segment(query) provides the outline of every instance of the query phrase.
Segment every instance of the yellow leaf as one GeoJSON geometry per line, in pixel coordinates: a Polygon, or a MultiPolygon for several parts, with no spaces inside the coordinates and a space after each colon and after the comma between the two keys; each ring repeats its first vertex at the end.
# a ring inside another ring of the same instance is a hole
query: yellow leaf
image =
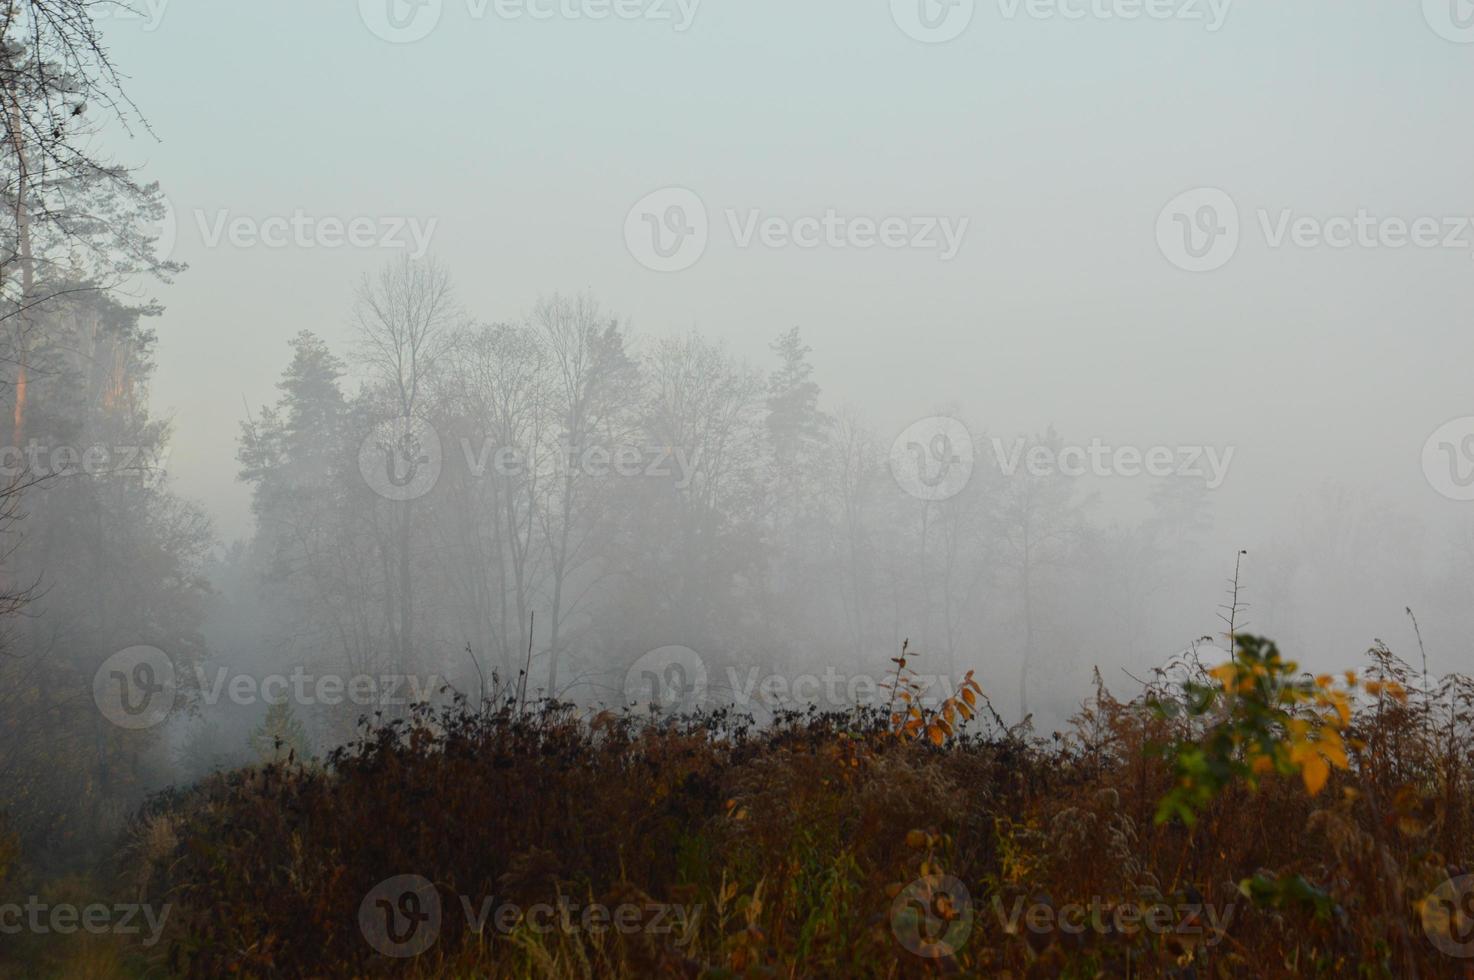
{"type": "Polygon", "coordinates": [[[1307,790],[1312,796],[1318,795],[1324,787],[1330,772],[1330,767],[1326,760],[1317,753],[1312,753],[1304,761],[1302,765],[1302,777],[1307,790]]]}

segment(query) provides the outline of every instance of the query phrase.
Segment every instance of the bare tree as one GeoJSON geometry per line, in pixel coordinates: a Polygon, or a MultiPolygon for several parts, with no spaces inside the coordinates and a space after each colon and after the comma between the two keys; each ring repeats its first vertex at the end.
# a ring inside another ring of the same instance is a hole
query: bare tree
{"type": "MultiPolygon", "coordinates": [[[[1019,700],[1021,717],[1029,714],[1029,675],[1038,651],[1038,633],[1045,618],[1040,615],[1040,600],[1045,591],[1046,572],[1066,565],[1085,525],[1083,510],[1084,502],[1076,498],[1074,485],[1059,472],[1036,474],[1023,466],[1005,482],[999,510],[1002,549],[1001,566],[1012,573],[1019,600],[1023,634],[1023,648],[1019,676],[1019,700]]],[[[1052,427],[1042,436],[1035,437],[1029,444],[1050,447],[1057,458],[1062,441],[1052,427]]]]}
{"type": "Polygon", "coordinates": [[[456,354],[447,373],[448,407],[455,436],[463,440],[475,469],[455,467],[446,487],[454,502],[443,523],[449,529],[440,544],[446,554],[460,557],[464,583],[451,582],[451,587],[464,589],[470,610],[467,642],[489,638],[504,669],[513,674],[519,659],[513,656],[527,638],[540,569],[539,509],[544,494],[542,469],[531,464],[535,450],[546,442],[549,390],[548,357],[537,335],[525,325],[494,324],[465,330],[457,337],[456,354]]]}
{"type": "Polygon", "coordinates": [[[837,414],[831,436],[835,448],[833,470],[828,481],[837,509],[838,535],[840,542],[837,575],[842,607],[845,613],[851,651],[857,660],[862,657],[871,632],[869,585],[865,572],[872,547],[866,512],[882,479],[883,459],[874,434],[864,423],[855,409],[847,407],[837,414]]]}
{"type": "Polygon", "coordinates": [[[556,295],[538,302],[531,319],[545,349],[550,377],[552,423],[548,430],[560,441],[552,450],[561,472],[541,517],[549,552],[551,595],[548,680],[550,694],[557,694],[564,620],[576,610],[582,596],[569,596],[570,577],[595,557],[593,543],[601,525],[596,516],[606,481],[582,472],[581,459],[591,448],[609,452],[627,436],[638,371],[625,350],[623,334],[617,319],[605,315],[591,295],[565,297],[556,295]]]}
{"type": "MultiPolygon", "coordinates": [[[[405,258],[382,269],[376,277],[365,276],[354,299],[353,320],[358,334],[358,361],[368,373],[370,385],[387,398],[393,413],[406,420],[420,417],[430,393],[430,382],[443,356],[449,349],[461,316],[447,272],[432,260],[418,262],[405,258]]],[[[393,542],[385,552],[393,553],[387,578],[395,584],[385,595],[394,610],[396,648],[402,667],[410,664],[414,657],[414,583],[412,571],[414,500],[392,501],[390,534],[393,542]]]]}
{"type": "Polygon", "coordinates": [[[757,533],[764,460],[763,379],[750,367],[732,357],[723,347],[692,334],[658,343],[648,359],[646,430],[654,444],[685,455],[684,485],[671,495],[668,517],[673,576],[663,577],[672,593],[666,598],[684,634],[699,635],[712,625],[712,615],[720,610],[716,599],[729,593],[743,575],[760,575],[760,544],[757,533]]]}
{"type": "Polygon", "coordinates": [[[375,277],[364,276],[355,295],[353,318],[358,338],[358,360],[370,373],[371,382],[386,387],[402,416],[413,416],[423,403],[430,380],[442,356],[451,348],[454,329],[463,319],[447,272],[432,259],[416,262],[406,257],[381,269],[375,277]]]}

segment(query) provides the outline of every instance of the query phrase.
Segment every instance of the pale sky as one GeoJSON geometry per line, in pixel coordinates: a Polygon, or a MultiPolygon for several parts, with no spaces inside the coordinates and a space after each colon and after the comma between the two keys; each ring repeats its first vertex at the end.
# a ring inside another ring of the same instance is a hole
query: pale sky
{"type": "MultiPolygon", "coordinates": [[[[454,275],[466,311],[482,320],[518,318],[545,292],[589,290],[647,336],[698,327],[765,366],[769,340],[797,324],[812,347],[827,405],[855,404],[888,435],[949,405],[975,423],[1009,435],[1054,424],[1073,442],[1235,445],[1233,469],[1216,501],[1223,533],[1257,540],[1306,491],[1334,478],[1432,523],[1466,514],[1474,504],[1446,499],[1431,488],[1420,459],[1425,439],[1448,419],[1473,415],[1474,229],[1452,248],[1270,244],[1281,218],[1436,218],[1450,236],[1474,211],[1474,130],[1466,124],[1474,51],[1441,3],[1240,2],[1216,13],[1205,0],[1153,0],[1171,19],[1097,17],[1143,7],[1131,0],[1064,1],[1081,19],[1030,17],[1055,3],[978,2],[962,35],[935,45],[908,37],[906,0],[704,0],[692,10],[661,3],[670,18],[502,17],[476,0],[445,0],[429,36],[398,45],[374,35],[372,1],[152,2],[153,15],[108,25],[114,55],[159,139],[116,140],[117,156],[162,182],[180,219],[176,255],[191,270],[153,293],[163,304],[154,404],[177,422],[171,469],[178,492],[206,503],[227,539],[248,532],[247,491],[235,482],[235,440],[244,406],[271,400],[294,333],[308,327],[346,352],[352,286],[400,250],[209,245],[196,219],[292,217],[434,220],[430,250],[454,275]],[[849,219],[932,218],[968,225],[955,258],[932,249],[739,247],[726,214],[792,220],[833,211],[849,219]],[[647,194],[674,185],[696,193],[711,219],[702,258],[680,272],[651,272],[626,247],[626,215],[647,194]],[[1227,193],[1242,220],[1238,250],[1222,268],[1196,273],[1177,268],[1158,245],[1158,216],[1182,192],[1207,187],[1227,193]]],[[[556,0],[572,12],[598,11],[602,0],[556,0]]]]}

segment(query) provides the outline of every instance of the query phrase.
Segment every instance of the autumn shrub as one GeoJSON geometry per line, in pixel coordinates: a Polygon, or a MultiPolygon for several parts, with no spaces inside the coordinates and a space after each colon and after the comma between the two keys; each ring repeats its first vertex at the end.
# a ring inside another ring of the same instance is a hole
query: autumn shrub
{"type": "Polygon", "coordinates": [[[140,895],[175,906],[157,970],[189,976],[928,976],[1467,976],[1474,960],[1458,955],[1474,921],[1458,904],[1471,858],[1471,684],[1459,678],[1428,684],[1380,646],[1359,673],[1309,677],[1265,640],[1241,636],[1229,664],[1201,664],[1190,654],[1162,667],[1133,698],[1117,700],[1101,681],[1066,731],[1044,735],[1005,726],[973,684],[942,703],[926,703],[908,681],[909,663],[895,663],[891,703],[877,710],[788,712],[762,730],[728,712],[655,720],[605,712],[587,718],[565,704],[426,707],[404,720],[366,723],[359,739],[314,767],[288,761],[217,775],[194,788],[158,798],[138,816],[125,867],[140,895]],[[400,874],[425,878],[442,912],[433,943],[413,956],[391,957],[368,941],[359,914],[374,888],[400,874]],[[558,901],[686,910],[679,930],[539,930],[520,913],[492,929],[461,913],[490,897],[519,909],[558,901]]]}

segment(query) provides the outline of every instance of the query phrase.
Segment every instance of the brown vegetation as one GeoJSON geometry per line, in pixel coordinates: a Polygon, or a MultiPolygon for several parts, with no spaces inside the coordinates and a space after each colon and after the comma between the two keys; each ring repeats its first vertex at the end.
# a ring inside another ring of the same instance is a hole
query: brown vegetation
{"type": "MultiPolygon", "coordinates": [[[[138,817],[127,863],[139,898],[174,906],[155,966],[193,976],[923,976],[1474,976],[1474,960],[1450,953],[1470,938],[1471,860],[1474,684],[1456,677],[1429,691],[1386,648],[1376,648],[1346,704],[1345,765],[1306,766],[1293,731],[1270,728],[1287,746],[1278,764],[1258,762],[1250,693],[1188,657],[1163,669],[1129,702],[1098,686],[1069,731],[1044,738],[998,726],[934,736],[931,725],[907,727],[908,713],[796,714],[761,732],[726,714],[652,722],[603,713],[589,720],[558,704],[520,712],[513,698],[479,710],[464,704],[373,727],[322,766],[288,763],[234,772],[155,802],[138,817]],[[432,944],[413,957],[383,956],[366,936],[360,909],[379,883],[395,875],[422,875],[441,908],[432,944]],[[639,908],[631,929],[536,928],[526,909],[563,904],[639,908]],[[1193,766],[1228,732],[1222,783],[1180,815],[1164,804],[1193,783],[1193,766]],[[515,909],[501,928],[465,915],[488,899],[515,909]]],[[[1312,717],[1327,682],[1304,679],[1260,641],[1241,638],[1239,678],[1258,672],[1260,693],[1299,684],[1312,694],[1304,707],[1277,693],[1262,702],[1287,717],[1312,717]]]]}

